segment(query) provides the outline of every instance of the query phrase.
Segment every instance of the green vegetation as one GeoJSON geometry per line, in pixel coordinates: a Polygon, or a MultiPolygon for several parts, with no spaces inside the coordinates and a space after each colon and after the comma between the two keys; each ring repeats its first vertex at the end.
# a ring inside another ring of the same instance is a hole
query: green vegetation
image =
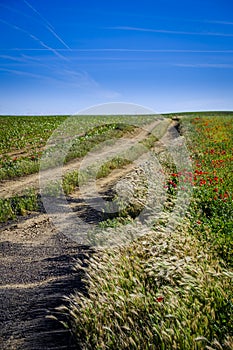
{"type": "MultiPolygon", "coordinates": [[[[2,132],[3,142],[2,148],[3,154],[0,163],[0,180],[18,177],[38,172],[42,150],[39,151],[36,155],[30,156],[22,151],[19,157],[13,157],[9,155],[9,151],[13,149],[14,141],[18,148],[26,145],[28,152],[38,145],[37,138],[33,139],[33,131],[37,135],[44,136],[43,141],[43,146],[47,139],[52,133],[56,127],[65,120],[65,117],[1,117],[2,119],[6,134],[5,140],[2,132]],[[7,126],[10,131],[13,127],[16,128],[12,134],[11,142],[7,147],[7,141],[9,137],[7,133],[7,126]],[[46,126],[47,133],[45,133],[44,127],[46,126]],[[32,142],[34,146],[30,148],[32,142]],[[28,134],[24,132],[28,130],[28,134]]],[[[71,160],[84,157],[90,150],[103,142],[114,144],[114,140],[122,137],[125,135],[131,137],[137,134],[141,129],[136,127],[155,120],[155,116],[146,116],[128,117],[129,125],[123,116],[105,117],[97,117],[79,116],[74,121],[78,126],[78,130],[83,131],[74,140],[65,159],[65,164],[71,160]]],[[[30,211],[35,211],[40,209],[40,198],[33,190],[27,191],[21,196],[16,196],[6,199],[1,199],[0,204],[0,222],[5,222],[10,219],[14,219],[18,215],[23,215],[30,211]]],[[[48,191],[48,195],[59,195],[61,186],[66,194],[71,194],[79,185],[80,178],[84,181],[89,175],[90,168],[87,173],[84,172],[80,175],[78,171],[69,172],[63,176],[62,185],[55,181],[49,185],[48,191]]],[[[105,163],[98,171],[97,178],[105,177],[113,170],[121,167],[131,162],[123,157],[116,157],[110,161],[105,163]]],[[[147,137],[142,143],[145,147],[150,148],[154,143],[165,131],[170,121],[166,120],[155,130],[153,134],[147,137]]],[[[61,144],[56,145],[55,152],[61,150],[65,147],[63,135],[61,133],[61,144]]],[[[142,154],[145,150],[139,150],[134,153],[131,161],[135,159],[142,154]]],[[[51,156],[50,160],[55,163],[47,166],[56,165],[56,157],[51,156]]],[[[50,147],[47,152],[53,156],[53,147],[50,147]]],[[[125,157],[130,157],[126,154],[125,157]]]]}
{"type": "Polygon", "coordinates": [[[127,247],[119,249],[113,249],[97,254],[86,262],[89,267],[87,273],[88,297],[78,294],[70,300],[70,313],[72,320],[70,325],[82,349],[185,349],[204,349],[204,345],[210,345],[216,338],[220,344],[225,343],[225,349],[231,349],[232,341],[228,338],[233,331],[231,321],[232,316],[231,285],[232,273],[224,271],[211,255],[207,254],[198,241],[192,236],[187,234],[185,226],[174,232],[153,231],[127,247]]]}
{"type": "Polygon", "coordinates": [[[66,118],[62,116],[47,117],[41,116],[36,117],[8,116],[1,116],[0,119],[1,126],[0,135],[1,142],[0,147],[0,180],[12,178],[34,173],[38,172],[39,166],[38,161],[42,153],[42,150],[51,134],[66,118]]]}
{"type": "Polygon", "coordinates": [[[0,150],[1,156],[19,151],[19,156],[24,150],[28,153],[35,151],[35,152],[42,147],[44,147],[48,139],[54,131],[56,129],[65,121],[70,118],[74,123],[75,129],[74,132],[80,134],[84,134],[93,127],[104,124],[105,122],[109,124],[119,123],[123,122],[126,125],[128,120],[130,125],[131,121],[137,125],[148,124],[154,120],[156,116],[123,116],[82,116],[78,115],[74,117],[62,116],[0,116],[1,129],[0,130],[0,140],[1,138],[0,150]]]}
{"type": "MultiPolygon", "coordinates": [[[[135,128],[129,125],[123,125],[116,123],[94,128],[85,134],[75,138],[75,140],[67,154],[65,161],[66,164],[71,160],[85,156],[94,146],[109,139],[113,138],[118,138],[122,137],[126,133],[132,133],[135,128]]],[[[0,180],[13,178],[22,176],[27,175],[38,172],[40,167],[40,159],[42,152],[42,148],[37,152],[33,151],[33,153],[19,156],[21,157],[13,156],[9,156],[9,154],[3,155],[0,161],[0,180]]],[[[60,145],[61,149],[64,148],[64,144],[60,145]]],[[[47,151],[48,152],[52,152],[52,149],[47,151]]],[[[29,151],[32,152],[32,149],[29,151]]]]}
{"type": "Polygon", "coordinates": [[[185,116],[194,117],[192,116],[201,117],[205,117],[216,116],[218,117],[233,116],[233,112],[231,111],[215,111],[203,112],[199,111],[201,112],[180,112],[173,113],[163,114],[163,117],[169,117],[169,118],[173,116],[185,116]]]}
{"type": "MultiPolygon", "coordinates": [[[[106,234],[120,241],[123,236],[135,237],[132,242],[119,247],[98,250],[83,262],[78,262],[77,269],[84,271],[84,280],[88,289],[87,295],[79,293],[69,297],[69,307],[65,309],[70,318],[68,326],[76,338],[77,344],[82,349],[182,350],[229,350],[233,348],[233,331],[232,320],[233,316],[232,267],[233,209],[233,114],[212,112],[208,114],[204,113],[191,113],[180,121],[179,129],[187,141],[193,165],[192,173],[186,170],[178,171],[166,151],[157,155],[164,172],[161,178],[166,197],[160,216],[150,218],[150,226],[142,225],[135,218],[146,204],[146,198],[149,194],[146,179],[139,170],[130,175],[129,182],[134,184],[134,196],[130,196],[131,189],[122,191],[130,199],[127,206],[121,205],[122,197],[114,197],[113,203],[118,205],[119,211],[117,216],[106,214],[106,220],[100,223],[92,240],[107,239],[106,234]],[[181,221],[177,219],[175,231],[167,224],[175,206],[179,191],[186,191],[186,183],[193,186],[192,198],[186,217],[181,221]]],[[[166,119],[157,130],[158,134],[147,135],[144,140],[101,166],[94,164],[81,172],[73,171],[64,175],[62,184],[54,182],[48,186],[48,194],[59,194],[61,185],[66,194],[72,193],[80,183],[84,183],[90,176],[103,177],[108,175],[112,170],[134,161],[145,151],[144,147],[151,149],[157,139],[161,137],[168,125],[170,119],[166,119]]],[[[86,155],[93,147],[106,141],[113,145],[112,137],[119,138],[128,133],[133,134],[137,131],[135,127],[127,126],[123,117],[110,117],[108,125],[99,125],[103,117],[82,117],[79,121],[80,130],[66,158],[66,162],[86,155]]],[[[54,117],[54,123],[41,141],[37,140],[31,147],[30,142],[33,138],[33,134],[26,133],[22,139],[16,135],[23,135],[24,128],[12,134],[19,143],[10,140],[8,135],[9,146],[2,146],[3,155],[0,172],[3,178],[23,175],[17,167],[21,164],[22,168],[27,169],[27,163],[32,172],[37,171],[41,151],[55,127],[62,122],[64,117],[54,117]],[[27,154],[23,153],[14,161],[16,148],[27,147],[27,154]],[[32,149],[36,158],[29,158],[32,149]],[[4,168],[9,168],[8,175],[4,174],[4,168]]],[[[40,200],[37,193],[30,191],[23,196],[0,200],[0,223],[24,214],[30,211],[39,210],[40,200]]],[[[138,125],[152,121],[152,117],[138,119],[138,125]]],[[[5,133],[11,128],[8,117],[1,117],[6,118],[5,133]]],[[[65,138],[61,132],[61,146],[65,138]]],[[[42,132],[38,124],[38,137],[42,132]]]]}
{"type": "Polygon", "coordinates": [[[217,255],[224,260],[226,264],[233,266],[233,260],[232,256],[233,250],[233,156],[233,116],[227,116],[223,117],[196,117],[183,119],[182,124],[182,129],[184,133],[190,140],[190,148],[193,157],[194,171],[193,181],[194,187],[194,197],[190,212],[192,220],[192,232],[202,240],[204,240],[213,253],[217,255]]]}
{"type": "Polygon", "coordinates": [[[15,196],[11,198],[4,199],[0,199],[0,222],[6,222],[11,219],[15,219],[17,216],[21,215],[25,215],[30,212],[39,210],[40,203],[39,202],[38,195],[33,191],[28,191],[22,196],[15,196]]]}
{"type": "MultiPolygon", "coordinates": [[[[155,127],[155,130],[152,130],[150,135],[146,136],[143,140],[130,147],[130,148],[125,150],[119,155],[106,162],[100,166],[98,161],[84,169],[80,172],[76,170],[68,173],[64,175],[61,185],[60,181],[49,183],[46,189],[46,194],[51,195],[59,195],[62,189],[66,195],[71,194],[80,184],[83,184],[93,177],[99,179],[108,176],[114,169],[118,169],[126,165],[131,163],[145,153],[145,152],[153,147],[156,141],[162,137],[167,129],[168,125],[170,124],[170,120],[163,120],[159,125],[155,127]]],[[[123,136],[122,130],[118,133],[114,132],[107,135],[111,143],[111,135],[115,137],[115,138],[123,136]]],[[[122,128],[124,131],[125,127],[127,131],[131,130],[133,126],[127,126],[123,125],[122,128]]],[[[105,139],[103,136],[103,142],[105,139]]]]}
{"type": "Polygon", "coordinates": [[[233,348],[233,330],[232,319],[233,315],[232,270],[232,225],[233,197],[232,148],[233,116],[220,117],[195,116],[181,120],[181,129],[189,144],[194,170],[192,174],[178,172],[167,158],[163,161],[167,166],[166,173],[167,200],[160,220],[155,219],[154,225],[150,229],[130,220],[130,212],[111,220],[107,220],[99,225],[103,230],[107,227],[117,237],[123,233],[132,234],[136,231],[141,233],[142,237],[123,247],[99,250],[86,261],[78,263],[77,268],[85,271],[84,280],[88,288],[88,296],[79,293],[69,298],[70,306],[64,310],[70,314],[70,327],[77,340],[77,345],[84,349],[129,349],[194,350],[205,349],[213,350],[222,349],[229,350],[233,348]],[[175,201],[181,181],[192,183],[194,192],[187,215],[174,231],[165,226],[175,201]]]}
{"type": "Polygon", "coordinates": [[[45,145],[48,138],[51,134],[66,118],[65,116],[9,116],[0,116],[1,129],[0,130],[0,137],[1,141],[0,148],[0,153],[3,155],[15,152],[16,151],[20,151],[19,154],[24,150],[29,153],[32,152],[32,153],[45,145]]]}
{"type": "MultiPolygon", "coordinates": [[[[51,136],[54,132],[57,137],[56,141],[61,143],[55,146],[64,149],[64,144],[67,143],[67,138],[73,137],[73,142],[68,152],[65,162],[68,162],[73,159],[83,157],[95,145],[113,137],[120,137],[125,133],[130,132],[134,129],[154,121],[156,117],[152,115],[140,116],[78,116],[73,117],[61,116],[47,116],[25,117],[1,116],[0,119],[1,126],[0,135],[1,142],[0,147],[0,180],[13,178],[31,174],[39,171],[39,162],[45,146],[51,136]]],[[[54,147],[50,145],[51,151],[54,147]]],[[[50,152],[49,148],[46,152],[50,152]]]]}

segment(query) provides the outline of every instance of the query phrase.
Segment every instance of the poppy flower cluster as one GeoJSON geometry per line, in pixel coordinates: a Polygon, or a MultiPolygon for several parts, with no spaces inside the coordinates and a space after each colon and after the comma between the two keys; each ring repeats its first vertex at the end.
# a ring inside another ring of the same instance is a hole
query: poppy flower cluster
{"type": "Polygon", "coordinates": [[[172,172],[170,175],[170,179],[165,187],[171,190],[177,190],[179,185],[181,190],[186,190],[186,185],[190,186],[191,184],[193,187],[193,173],[185,169],[182,171],[176,172],[172,172]]]}

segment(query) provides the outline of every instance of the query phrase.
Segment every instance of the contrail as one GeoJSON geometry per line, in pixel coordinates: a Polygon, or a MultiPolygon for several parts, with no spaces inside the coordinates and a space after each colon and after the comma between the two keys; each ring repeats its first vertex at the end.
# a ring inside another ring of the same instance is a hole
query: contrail
{"type": "Polygon", "coordinates": [[[193,63],[189,64],[183,63],[178,63],[176,64],[172,64],[173,66],[185,68],[218,68],[223,69],[223,68],[227,69],[231,69],[233,68],[233,64],[217,63],[211,64],[213,63],[193,63]]]}
{"type": "MultiPolygon", "coordinates": [[[[21,11],[17,9],[1,4],[0,3],[0,7],[1,7],[15,13],[20,14],[20,15],[25,17],[31,19],[33,18],[35,20],[32,16],[29,15],[24,13],[24,12],[21,11]]],[[[36,20],[36,21],[40,23],[39,20],[36,20]]]]}
{"type": "Polygon", "coordinates": [[[14,61],[19,62],[26,62],[25,58],[24,57],[20,58],[21,57],[15,57],[7,55],[0,55],[0,59],[5,59],[14,61]]]}
{"type": "Polygon", "coordinates": [[[0,68],[0,71],[7,72],[13,74],[26,76],[34,78],[39,78],[39,79],[43,78],[47,78],[48,80],[48,77],[46,76],[41,75],[28,72],[24,71],[16,70],[12,69],[0,68]]]}
{"type": "Polygon", "coordinates": [[[27,33],[31,38],[40,43],[40,45],[54,53],[56,56],[65,60],[68,61],[68,59],[62,55],[57,52],[58,51],[54,49],[49,46],[42,41],[40,39],[33,35],[27,32],[27,33]]]}
{"type": "Polygon", "coordinates": [[[68,59],[62,55],[55,49],[54,49],[47,45],[42,41],[40,39],[33,35],[29,32],[25,30],[24,29],[12,24],[1,19],[0,18],[0,22],[1,22],[11,27],[16,30],[18,30],[24,33],[34,40],[34,41],[38,42],[41,46],[48,50],[52,52],[58,57],[63,59],[64,60],[68,61],[68,59]]]}
{"type": "MultiPolygon", "coordinates": [[[[221,53],[232,54],[233,50],[199,50],[177,49],[136,49],[114,48],[109,48],[87,49],[82,49],[74,48],[73,47],[72,52],[123,52],[121,53],[127,52],[138,53],[136,52],[143,53],[221,53]]],[[[48,51],[48,49],[40,48],[8,48],[6,49],[0,48],[0,52],[3,51],[48,51]]],[[[58,52],[66,52],[71,50],[65,49],[56,48],[57,53],[58,52]]]]}
{"type": "Polygon", "coordinates": [[[60,36],[58,36],[58,35],[51,27],[47,26],[45,26],[54,36],[55,37],[69,50],[71,50],[71,48],[62,40],[60,36]]]}
{"type": "Polygon", "coordinates": [[[42,16],[40,12],[35,9],[28,1],[24,0],[23,0],[26,5],[41,18],[44,23],[43,24],[46,29],[51,33],[52,33],[54,37],[62,43],[67,49],[71,50],[71,49],[64,41],[55,31],[53,26],[42,16]]]}
{"type": "Polygon", "coordinates": [[[127,31],[146,32],[158,33],[165,34],[191,35],[206,36],[216,36],[229,37],[233,37],[233,34],[229,33],[208,32],[197,32],[177,31],[160,29],[155,29],[138,27],[118,26],[116,27],[110,27],[107,29],[118,30],[127,31]]]}
{"type": "Polygon", "coordinates": [[[229,25],[233,25],[233,22],[226,21],[222,20],[194,20],[192,21],[204,23],[216,24],[229,25]]]}
{"type": "Polygon", "coordinates": [[[24,0],[23,0],[26,5],[30,8],[32,9],[32,11],[36,13],[47,25],[54,29],[52,25],[42,16],[42,14],[37,11],[28,1],[24,0]]]}

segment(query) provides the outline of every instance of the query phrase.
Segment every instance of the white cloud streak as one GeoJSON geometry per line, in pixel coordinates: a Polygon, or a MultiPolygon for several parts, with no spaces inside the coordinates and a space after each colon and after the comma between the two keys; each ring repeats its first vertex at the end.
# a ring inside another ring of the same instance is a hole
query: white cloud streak
{"type": "Polygon", "coordinates": [[[47,81],[54,83],[57,87],[59,83],[62,87],[67,86],[74,88],[78,88],[82,89],[84,88],[93,89],[97,89],[101,88],[99,84],[94,80],[90,77],[88,73],[84,71],[78,72],[70,70],[60,70],[58,69],[54,71],[53,70],[54,76],[51,76],[51,74],[36,74],[36,73],[18,69],[0,68],[0,72],[4,72],[9,73],[13,75],[20,76],[28,78],[39,79],[40,83],[42,80],[47,81]]]}
{"type": "Polygon", "coordinates": [[[126,31],[146,32],[157,33],[165,34],[180,35],[189,35],[196,36],[194,35],[203,36],[212,36],[229,37],[233,37],[233,34],[229,33],[208,32],[198,32],[178,31],[168,30],[158,29],[146,28],[136,27],[122,26],[119,26],[115,27],[110,27],[106,29],[108,29],[126,31]]]}
{"type": "Polygon", "coordinates": [[[21,62],[25,63],[26,62],[25,58],[21,57],[23,58],[19,57],[16,57],[8,55],[0,55],[0,59],[7,60],[11,60],[13,61],[23,63],[21,62]]]}
{"type": "Polygon", "coordinates": [[[34,8],[28,1],[24,0],[22,1],[34,12],[43,20],[43,22],[47,23],[46,24],[54,29],[50,23],[43,17],[41,13],[34,8]]]}
{"type": "Polygon", "coordinates": [[[233,25],[233,22],[226,21],[220,20],[201,20],[203,21],[198,21],[204,23],[216,24],[229,25],[233,25]]]}
{"type": "MultiPolygon", "coordinates": [[[[31,19],[33,18],[34,22],[35,20],[34,17],[31,16],[15,8],[8,6],[7,6],[4,4],[0,4],[0,7],[8,10],[15,13],[20,15],[21,16],[31,19]]],[[[39,22],[37,19],[36,21],[39,22]]]]}
{"type": "MultiPolygon", "coordinates": [[[[25,71],[19,70],[15,70],[2,68],[1,70],[12,74],[17,75],[34,78],[43,79],[54,81],[58,83],[64,84],[68,84],[69,86],[78,87],[84,87],[95,88],[95,89],[99,88],[99,84],[95,80],[91,78],[87,72],[80,72],[70,69],[66,69],[65,66],[56,66],[57,70],[55,71],[56,79],[50,76],[46,75],[40,75],[25,71]]],[[[20,27],[0,19],[0,22],[4,23],[14,29],[24,33],[38,43],[43,47],[42,51],[48,51],[54,53],[57,57],[66,61],[70,61],[67,58],[60,54],[57,50],[50,47],[41,40],[32,34],[20,27]]],[[[26,57],[15,57],[8,55],[0,55],[0,58],[7,60],[11,60],[23,63],[27,62],[26,57]]],[[[45,65],[46,67],[50,68],[50,74],[51,72],[51,66],[45,65]]],[[[21,49],[17,49],[17,52],[21,52],[21,49]]]]}
{"type": "MultiPolygon", "coordinates": [[[[232,54],[233,50],[199,50],[177,49],[136,49],[114,48],[109,48],[87,49],[77,49],[75,48],[70,51],[75,52],[119,52],[146,53],[227,53],[232,54]]],[[[0,49],[0,51],[5,51],[3,52],[10,51],[49,51],[49,49],[41,48],[9,48],[7,49],[0,49]]],[[[58,52],[67,52],[71,50],[66,49],[62,49],[56,48],[57,53],[58,52]]]]}
{"type": "Polygon", "coordinates": [[[41,81],[41,78],[45,78],[45,76],[37,74],[36,74],[29,72],[19,70],[15,70],[11,69],[0,68],[0,71],[10,73],[16,75],[24,76],[34,78],[40,79],[41,81]]]}
{"type": "Polygon", "coordinates": [[[55,31],[53,26],[43,17],[41,13],[32,6],[28,1],[24,0],[24,3],[35,13],[40,17],[43,23],[42,23],[45,28],[61,43],[68,49],[71,50],[71,49],[66,43],[55,31]]]}
{"type": "Polygon", "coordinates": [[[217,63],[186,63],[179,63],[175,64],[171,64],[174,66],[184,68],[209,68],[226,69],[233,69],[233,64],[217,63]]]}
{"type": "MultiPolygon", "coordinates": [[[[58,57],[62,59],[67,61],[68,59],[62,55],[55,49],[51,47],[46,44],[41,40],[37,37],[24,29],[16,25],[10,23],[1,19],[0,18],[0,22],[1,22],[14,29],[18,31],[22,32],[28,36],[35,41],[39,43],[42,47],[48,51],[50,51],[56,55],[58,57]]],[[[20,51],[22,50],[20,49],[19,49],[20,51]]]]}
{"type": "MultiPolygon", "coordinates": [[[[62,84],[63,87],[65,83],[71,87],[80,88],[96,89],[96,93],[102,92],[105,96],[109,94],[112,96],[118,94],[113,91],[103,90],[99,84],[85,71],[78,71],[70,69],[66,69],[64,64],[62,65],[56,66],[56,71],[51,72],[50,68],[50,74],[41,75],[26,71],[13,69],[7,69],[1,68],[0,70],[14,75],[23,76],[31,78],[49,80],[53,81],[57,84],[58,83],[62,84]],[[54,77],[50,75],[53,73],[54,77]]],[[[31,49],[22,50],[19,48],[6,50],[9,51],[16,51],[21,53],[21,57],[14,57],[7,55],[1,55],[0,58],[7,60],[12,60],[18,62],[23,63],[27,62],[28,57],[22,54],[21,52],[28,51],[45,51],[51,52],[59,58],[66,61],[70,61],[69,59],[63,56],[60,52],[72,52],[72,50],[65,42],[56,32],[53,26],[43,17],[41,13],[36,10],[27,0],[23,0],[26,5],[40,18],[40,22],[66,49],[56,49],[51,47],[44,42],[39,38],[34,35],[28,31],[16,25],[0,19],[0,22],[12,28],[25,34],[38,43],[43,47],[39,49],[31,49]]],[[[6,51],[1,49],[0,49],[0,51],[6,51]]],[[[12,8],[7,8],[10,10],[12,8]]]]}

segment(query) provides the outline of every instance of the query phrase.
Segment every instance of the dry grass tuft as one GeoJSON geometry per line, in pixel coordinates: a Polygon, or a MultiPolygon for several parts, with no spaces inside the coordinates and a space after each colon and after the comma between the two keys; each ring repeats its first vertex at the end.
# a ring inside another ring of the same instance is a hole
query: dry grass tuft
{"type": "Polygon", "coordinates": [[[69,298],[70,304],[71,326],[78,342],[83,349],[185,349],[230,349],[232,344],[230,336],[230,312],[227,319],[225,310],[229,308],[232,274],[226,271],[203,249],[195,238],[187,234],[187,226],[181,226],[176,232],[160,231],[151,231],[126,247],[100,251],[88,261],[88,268],[85,268],[85,280],[90,289],[88,298],[80,293],[69,298]]]}

